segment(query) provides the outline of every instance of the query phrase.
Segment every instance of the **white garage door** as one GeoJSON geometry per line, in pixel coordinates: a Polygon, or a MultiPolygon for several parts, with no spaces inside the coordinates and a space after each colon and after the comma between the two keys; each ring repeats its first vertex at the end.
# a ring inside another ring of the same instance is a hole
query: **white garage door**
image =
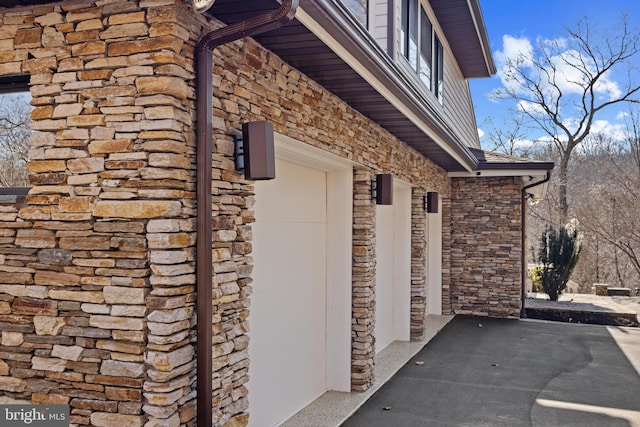
{"type": "Polygon", "coordinates": [[[427,287],[428,291],[427,296],[427,314],[442,315],[442,212],[441,199],[439,202],[438,213],[427,213],[426,231],[428,252],[427,257],[427,287]]]}
{"type": "Polygon", "coordinates": [[[255,224],[253,234],[254,277],[250,319],[250,373],[249,392],[251,425],[262,427],[276,425],[296,412],[327,390],[326,330],[327,272],[327,172],[278,159],[276,165],[276,180],[256,183],[255,224]]]}
{"type": "Polygon", "coordinates": [[[377,206],[376,211],[376,301],[375,322],[376,353],[388,346],[393,341],[394,315],[394,311],[393,307],[394,301],[393,258],[394,247],[393,230],[393,206],[377,206]]]}
{"type": "Polygon", "coordinates": [[[407,341],[410,337],[410,297],[411,263],[411,188],[394,179],[393,205],[376,207],[376,303],[375,322],[376,353],[380,352],[395,340],[407,341]]]}

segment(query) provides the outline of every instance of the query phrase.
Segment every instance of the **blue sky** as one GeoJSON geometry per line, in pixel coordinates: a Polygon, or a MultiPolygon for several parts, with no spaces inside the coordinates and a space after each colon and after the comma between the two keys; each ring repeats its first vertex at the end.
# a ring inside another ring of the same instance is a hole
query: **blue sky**
{"type": "MultiPolygon", "coordinates": [[[[501,53],[507,51],[504,44],[505,36],[510,36],[510,41],[517,40],[523,43],[527,38],[534,46],[538,38],[553,39],[565,35],[565,25],[574,28],[577,21],[585,16],[601,31],[610,30],[620,23],[621,12],[626,11],[631,28],[640,31],[640,0],[480,0],[481,6],[490,40],[491,48],[498,66],[501,53]]],[[[499,124],[509,117],[508,101],[491,101],[489,97],[492,91],[503,86],[500,79],[497,75],[490,78],[478,79],[471,79],[470,84],[481,141],[483,148],[489,148],[488,135],[492,127],[485,122],[488,116],[494,123],[499,124]]],[[[622,107],[615,106],[599,116],[602,127],[615,129],[625,124],[621,118],[622,107]]],[[[535,139],[543,135],[531,129],[528,133],[528,139],[535,139]]],[[[618,76],[611,76],[611,80],[615,83],[618,76]]],[[[640,55],[636,60],[640,71],[640,55]]],[[[636,74],[640,78],[640,73],[636,74]]]]}

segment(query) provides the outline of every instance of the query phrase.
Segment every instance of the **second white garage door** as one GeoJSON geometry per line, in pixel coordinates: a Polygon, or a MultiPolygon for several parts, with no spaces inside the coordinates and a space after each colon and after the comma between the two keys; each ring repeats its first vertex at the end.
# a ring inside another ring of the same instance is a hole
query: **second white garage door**
{"type": "Polygon", "coordinates": [[[376,353],[381,351],[394,341],[408,341],[410,337],[411,233],[411,187],[398,180],[394,180],[393,205],[376,207],[376,304],[375,321],[376,353]]]}

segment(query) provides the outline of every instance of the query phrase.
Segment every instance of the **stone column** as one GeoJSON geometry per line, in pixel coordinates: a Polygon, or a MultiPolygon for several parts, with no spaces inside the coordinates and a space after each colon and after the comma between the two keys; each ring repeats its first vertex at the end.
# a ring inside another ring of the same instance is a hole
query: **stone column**
{"type": "Polygon", "coordinates": [[[372,385],[375,377],[374,367],[375,345],[374,329],[375,325],[375,317],[376,243],[376,204],[371,198],[371,182],[373,175],[369,170],[362,168],[354,168],[353,240],[353,257],[352,330],[352,391],[364,391],[372,385]]]}
{"type": "MultiPolygon", "coordinates": [[[[16,237],[5,245],[1,270],[19,273],[14,282],[3,280],[0,290],[15,322],[12,330],[24,336],[6,336],[20,358],[7,362],[12,381],[12,396],[38,403],[70,403],[72,423],[80,425],[171,426],[193,422],[194,347],[192,343],[194,288],[194,235],[193,57],[193,17],[171,0],[141,0],[35,7],[33,11],[2,15],[1,38],[11,37],[15,52],[16,73],[29,73],[33,108],[31,146],[28,165],[32,187],[27,202],[13,222],[3,224],[3,235],[16,237]]],[[[13,69],[1,63],[0,74],[13,69]]]]}
{"type": "Polygon", "coordinates": [[[522,179],[518,177],[473,177],[452,179],[451,277],[453,282],[451,303],[455,313],[502,317],[519,317],[522,299],[521,294],[521,201],[522,179]]]}
{"type": "Polygon", "coordinates": [[[451,237],[452,233],[451,226],[451,199],[443,197],[442,202],[442,314],[453,314],[451,302],[451,237]]]}
{"type": "Polygon", "coordinates": [[[425,328],[426,304],[426,262],[427,250],[426,227],[426,213],[424,207],[424,201],[425,191],[417,187],[412,188],[411,235],[411,302],[410,311],[411,315],[410,326],[410,338],[414,341],[424,340],[425,328]]]}

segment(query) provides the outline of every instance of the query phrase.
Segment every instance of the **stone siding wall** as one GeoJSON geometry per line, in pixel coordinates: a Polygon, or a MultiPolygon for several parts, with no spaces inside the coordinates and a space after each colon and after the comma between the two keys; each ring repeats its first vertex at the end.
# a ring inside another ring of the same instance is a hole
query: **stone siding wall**
{"type": "Polygon", "coordinates": [[[458,314],[470,314],[497,317],[519,317],[521,305],[521,199],[522,181],[520,177],[494,178],[474,178],[452,178],[451,215],[451,282],[450,303],[453,311],[458,314]]]}
{"type": "Polygon", "coordinates": [[[145,0],[137,1],[102,1],[18,9],[0,15],[0,75],[29,74],[33,111],[29,164],[31,188],[25,208],[3,212],[0,270],[3,274],[0,289],[2,331],[0,385],[5,400],[71,404],[71,422],[78,425],[178,426],[195,424],[194,359],[194,243],[193,46],[200,29],[187,8],[169,1],[145,0]]]}
{"type": "MultiPolygon", "coordinates": [[[[0,76],[30,74],[34,129],[28,163],[32,187],[26,206],[0,208],[0,327],[0,394],[8,400],[71,404],[72,422],[81,425],[175,426],[195,424],[195,247],[194,46],[202,31],[219,26],[192,12],[187,2],[168,0],[100,0],[20,9],[0,14],[0,76]]],[[[253,185],[234,169],[232,132],[245,121],[266,120],[273,122],[276,131],[363,165],[354,171],[354,319],[353,389],[365,389],[373,382],[375,280],[375,206],[370,200],[368,181],[376,173],[390,173],[418,187],[450,195],[450,182],[445,172],[250,39],[225,45],[215,51],[214,85],[213,224],[213,389],[215,426],[232,420],[240,425],[247,423],[248,340],[252,261],[253,185]]]]}

